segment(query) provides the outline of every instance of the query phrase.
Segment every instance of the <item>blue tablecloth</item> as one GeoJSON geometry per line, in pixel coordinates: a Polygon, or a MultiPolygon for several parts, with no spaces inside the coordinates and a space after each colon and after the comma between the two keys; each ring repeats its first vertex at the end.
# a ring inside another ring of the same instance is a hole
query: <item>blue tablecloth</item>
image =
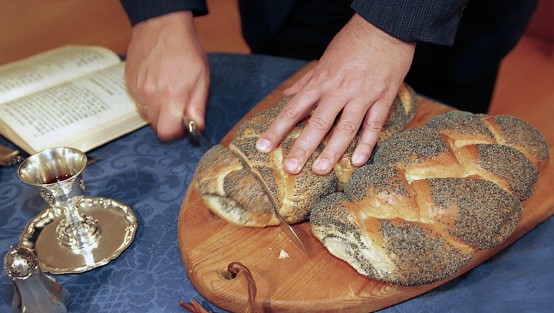
{"type": "MultiPolygon", "coordinates": [[[[133,207],[140,223],[135,240],[128,249],[108,265],[80,274],[55,275],[56,280],[66,287],[71,295],[70,312],[186,312],[177,302],[196,298],[207,308],[216,312],[223,311],[201,298],[189,281],[181,259],[177,241],[177,221],[183,199],[202,152],[187,139],[166,143],[160,142],[148,126],[87,153],[99,160],[85,169],[84,176],[87,186],[86,195],[114,198],[133,207]]],[[[480,266],[457,279],[416,298],[382,310],[382,312],[552,312],[554,308],[554,247],[550,242],[554,237],[554,219],[550,218],[521,239],[480,266]]],[[[266,95],[306,63],[300,61],[273,57],[214,53],[209,55],[212,83],[208,103],[206,136],[217,143],[234,124],[266,95]]],[[[37,189],[24,184],[17,178],[16,167],[0,168],[0,252],[2,260],[10,246],[15,245],[27,222],[46,206],[37,189]]],[[[9,312],[13,293],[11,279],[4,273],[0,278],[0,312],[9,312]]],[[[11,144],[1,137],[3,143],[11,144]]]]}

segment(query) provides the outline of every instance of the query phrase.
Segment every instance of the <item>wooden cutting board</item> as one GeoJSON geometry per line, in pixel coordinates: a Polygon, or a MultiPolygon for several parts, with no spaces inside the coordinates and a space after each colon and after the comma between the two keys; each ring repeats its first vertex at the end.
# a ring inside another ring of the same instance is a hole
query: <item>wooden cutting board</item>
{"type": "MultiPolygon", "coordinates": [[[[525,202],[523,216],[513,235],[502,245],[490,250],[480,251],[470,263],[458,273],[451,277],[433,284],[408,287],[372,280],[358,273],[345,262],[331,255],[309,231],[309,225],[306,221],[293,227],[308,247],[308,255],[299,249],[277,226],[260,229],[234,226],[210,213],[196,191],[196,175],[192,181],[183,202],[178,222],[178,238],[181,255],[189,277],[196,290],[206,299],[219,307],[232,312],[244,312],[248,299],[248,283],[241,273],[233,279],[226,278],[223,274],[230,262],[237,261],[249,268],[257,286],[256,312],[366,312],[378,310],[417,296],[459,276],[477,266],[531,230],[554,213],[554,198],[548,188],[554,184],[554,161],[550,163],[539,177],[534,195],[525,202]],[[282,252],[289,255],[285,258],[279,257],[282,252]]],[[[419,108],[416,117],[409,127],[419,127],[436,115],[450,110],[450,108],[420,97],[418,101],[419,108]]],[[[311,63],[286,81],[268,96],[245,117],[275,105],[282,97],[282,92],[316,63],[311,63]]],[[[235,131],[235,127],[221,141],[227,146],[235,131]]],[[[554,155],[553,149],[550,144],[550,156],[554,155]]]]}

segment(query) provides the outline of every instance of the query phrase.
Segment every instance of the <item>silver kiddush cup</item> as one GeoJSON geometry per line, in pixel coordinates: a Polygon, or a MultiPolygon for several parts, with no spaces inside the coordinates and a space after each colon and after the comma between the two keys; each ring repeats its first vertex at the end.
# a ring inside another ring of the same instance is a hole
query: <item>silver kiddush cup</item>
{"type": "Polygon", "coordinates": [[[77,149],[67,148],[55,148],[42,151],[24,160],[19,169],[18,173],[21,180],[27,184],[39,187],[41,197],[54,209],[63,216],[56,229],[58,241],[63,245],[73,250],[96,246],[101,235],[97,220],[78,212],[77,206],[82,197],[85,187],[82,173],[87,163],[87,156],[77,149]]]}
{"type": "Polygon", "coordinates": [[[11,247],[7,253],[4,260],[4,269],[7,275],[12,279],[14,286],[14,293],[12,301],[12,312],[57,313],[66,313],[69,300],[69,292],[52,278],[44,273],[40,267],[36,256],[32,250],[24,247],[11,247]]]}
{"type": "Polygon", "coordinates": [[[131,208],[115,200],[107,198],[82,196],[85,186],[82,174],[87,164],[87,158],[84,153],[74,148],[61,147],[44,150],[25,159],[21,164],[18,171],[19,178],[25,183],[39,188],[41,196],[50,206],[30,221],[20,239],[20,246],[33,249],[43,270],[54,274],[77,273],[87,271],[106,264],[118,256],[132,243],[137,227],[137,220],[131,208]]]}

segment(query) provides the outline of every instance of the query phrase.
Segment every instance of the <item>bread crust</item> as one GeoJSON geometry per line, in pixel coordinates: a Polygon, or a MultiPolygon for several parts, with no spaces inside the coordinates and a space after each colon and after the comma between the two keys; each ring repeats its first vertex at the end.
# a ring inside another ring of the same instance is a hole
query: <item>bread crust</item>
{"type": "Polygon", "coordinates": [[[469,263],[476,251],[493,248],[506,240],[513,232],[522,215],[522,201],[530,197],[534,190],[540,168],[548,161],[549,155],[545,140],[532,126],[514,117],[498,117],[454,111],[437,116],[422,127],[401,132],[383,142],[374,157],[374,162],[364,166],[355,172],[344,188],[344,192],[331,194],[317,204],[312,211],[310,219],[312,233],[336,256],[344,260],[362,274],[371,278],[404,285],[429,284],[445,278],[457,272],[469,263]]]}

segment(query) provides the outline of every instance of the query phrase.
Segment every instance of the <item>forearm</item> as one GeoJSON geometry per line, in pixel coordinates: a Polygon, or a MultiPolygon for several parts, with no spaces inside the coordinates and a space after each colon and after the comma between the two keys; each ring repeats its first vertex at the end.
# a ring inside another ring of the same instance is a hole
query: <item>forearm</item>
{"type": "Polygon", "coordinates": [[[416,43],[421,42],[432,43],[442,45],[452,45],[462,13],[468,1],[469,0],[436,0],[432,1],[424,0],[389,0],[385,1],[373,0],[354,0],[352,4],[352,8],[367,21],[389,34],[403,41],[416,43]]]}

